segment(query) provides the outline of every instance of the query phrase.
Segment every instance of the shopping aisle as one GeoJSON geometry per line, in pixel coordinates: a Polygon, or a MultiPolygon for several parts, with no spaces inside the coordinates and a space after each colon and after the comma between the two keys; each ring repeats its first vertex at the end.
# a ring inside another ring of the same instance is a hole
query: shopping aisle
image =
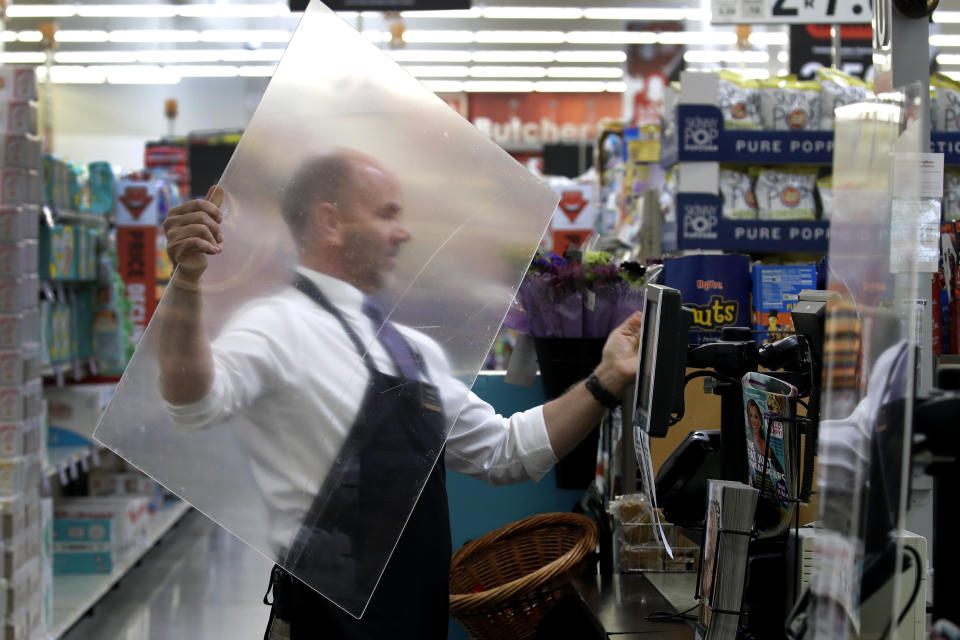
{"type": "Polygon", "coordinates": [[[116,589],[102,599],[91,616],[86,617],[64,636],[65,640],[242,640],[262,638],[270,609],[262,603],[272,564],[196,511],[190,511],[144,559],[141,566],[133,568],[116,589]]]}

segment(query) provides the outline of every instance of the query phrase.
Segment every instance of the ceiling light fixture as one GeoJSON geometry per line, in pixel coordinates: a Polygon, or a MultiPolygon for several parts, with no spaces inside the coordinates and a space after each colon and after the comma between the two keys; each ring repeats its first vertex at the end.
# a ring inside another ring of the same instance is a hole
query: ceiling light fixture
{"type": "Polygon", "coordinates": [[[482,10],[482,17],[490,19],[547,19],[576,20],[582,18],[585,10],[577,8],[555,7],[487,7],[482,10]]]}

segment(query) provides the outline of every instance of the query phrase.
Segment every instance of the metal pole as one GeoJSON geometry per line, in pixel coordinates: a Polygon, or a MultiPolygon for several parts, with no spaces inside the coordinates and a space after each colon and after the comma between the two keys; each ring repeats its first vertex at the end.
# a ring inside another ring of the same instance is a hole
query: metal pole
{"type": "Polygon", "coordinates": [[[831,45],[831,54],[832,58],[831,63],[832,69],[841,70],[842,61],[841,44],[841,26],[834,24],[830,25],[831,45]]]}

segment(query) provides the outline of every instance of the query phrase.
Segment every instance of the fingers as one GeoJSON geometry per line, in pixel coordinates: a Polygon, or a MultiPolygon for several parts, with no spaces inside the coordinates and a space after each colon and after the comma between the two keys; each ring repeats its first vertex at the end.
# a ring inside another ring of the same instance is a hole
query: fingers
{"type": "Polygon", "coordinates": [[[618,330],[628,335],[632,335],[638,333],[642,327],[643,315],[641,311],[636,311],[619,326],[618,330]]]}
{"type": "Polygon", "coordinates": [[[198,254],[216,255],[222,251],[222,247],[205,239],[198,237],[186,237],[176,242],[169,244],[167,248],[175,264],[180,264],[187,257],[198,254]]]}
{"type": "Polygon", "coordinates": [[[167,221],[175,221],[182,216],[197,212],[201,212],[205,213],[218,223],[223,222],[223,215],[219,208],[215,203],[205,200],[192,200],[173,208],[168,212],[167,221]]]}
{"type": "Polygon", "coordinates": [[[178,227],[171,229],[167,235],[168,243],[174,243],[180,240],[192,237],[201,238],[214,245],[218,245],[221,239],[217,230],[212,228],[206,224],[198,223],[178,227]],[[218,236],[213,235],[217,232],[218,236]]]}

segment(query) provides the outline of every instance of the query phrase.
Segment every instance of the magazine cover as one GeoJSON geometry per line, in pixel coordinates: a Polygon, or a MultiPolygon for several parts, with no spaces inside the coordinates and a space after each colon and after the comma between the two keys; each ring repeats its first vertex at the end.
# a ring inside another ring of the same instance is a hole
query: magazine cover
{"type": "Polygon", "coordinates": [[[721,485],[711,482],[708,485],[708,496],[703,555],[701,562],[700,593],[700,611],[699,622],[704,628],[709,627],[711,616],[713,586],[720,520],[721,485]]]}
{"type": "Polygon", "coordinates": [[[796,503],[788,501],[797,496],[799,443],[796,423],[792,421],[796,415],[797,389],[788,383],[761,373],[749,372],[742,379],[748,470],[748,484],[760,491],[756,514],[756,526],[762,538],[783,533],[789,526],[796,503]]]}

